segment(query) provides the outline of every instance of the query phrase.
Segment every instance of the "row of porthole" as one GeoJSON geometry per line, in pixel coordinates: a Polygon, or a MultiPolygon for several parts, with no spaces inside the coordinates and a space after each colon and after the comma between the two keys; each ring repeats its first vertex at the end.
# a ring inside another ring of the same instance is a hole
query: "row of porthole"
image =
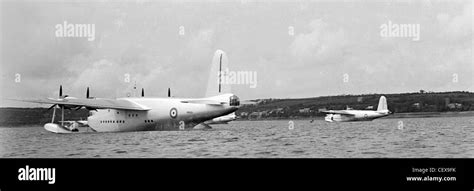
{"type": "Polygon", "coordinates": [[[153,120],[145,120],[145,123],[153,123],[153,120]]]}
{"type": "Polygon", "coordinates": [[[138,114],[128,114],[129,117],[138,117],[138,114]]]}
{"type": "Polygon", "coordinates": [[[99,122],[101,123],[125,123],[125,120],[103,120],[101,121],[99,122]]]}

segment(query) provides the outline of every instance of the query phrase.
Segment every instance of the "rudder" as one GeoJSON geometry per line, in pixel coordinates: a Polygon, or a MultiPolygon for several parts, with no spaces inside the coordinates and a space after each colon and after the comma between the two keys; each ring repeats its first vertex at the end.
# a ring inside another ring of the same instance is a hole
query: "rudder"
{"type": "Polygon", "coordinates": [[[225,72],[229,70],[228,65],[228,60],[225,52],[221,50],[217,50],[214,54],[210,71],[205,97],[208,97],[217,95],[225,93],[231,93],[231,91],[230,84],[226,83],[226,80],[222,79],[226,76],[224,76],[225,72]]]}
{"type": "Polygon", "coordinates": [[[381,96],[379,100],[377,111],[383,111],[388,110],[386,98],[385,96],[381,96]]]}

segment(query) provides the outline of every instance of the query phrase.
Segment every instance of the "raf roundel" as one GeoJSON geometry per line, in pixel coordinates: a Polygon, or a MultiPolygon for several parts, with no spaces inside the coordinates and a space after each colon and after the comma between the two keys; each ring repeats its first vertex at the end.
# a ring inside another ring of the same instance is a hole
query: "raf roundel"
{"type": "Polygon", "coordinates": [[[176,118],[178,114],[178,112],[176,108],[172,108],[170,111],[170,117],[172,118],[176,118]]]}

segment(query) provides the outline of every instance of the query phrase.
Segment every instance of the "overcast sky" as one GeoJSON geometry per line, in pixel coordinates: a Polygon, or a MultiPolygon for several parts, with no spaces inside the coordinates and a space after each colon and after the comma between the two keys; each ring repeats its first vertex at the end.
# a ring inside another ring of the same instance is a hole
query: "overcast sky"
{"type": "Polygon", "coordinates": [[[202,97],[205,93],[211,60],[215,51],[220,49],[226,52],[231,71],[249,71],[257,73],[257,87],[253,88],[248,85],[232,85],[233,92],[243,99],[268,98],[292,98],[347,94],[416,92],[422,89],[428,91],[474,91],[473,42],[473,10],[471,1],[427,1],[405,2],[374,1],[354,2],[265,2],[244,1],[206,2],[150,2],[142,0],[117,3],[103,2],[68,3],[48,1],[32,2],[1,1],[1,75],[0,94],[2,99],[0,106],[30,106],[25,104],[7,101],[3,98],[24,98],[57,97],[59,85],[63,84],[63,91],[70,96],[84,97],[86,87],[91,87],[91,96],[108,98],[123,97],[131,91],[135,80],[138,88],[145,88],[147,96],[159,97],[166,96],[168,86],[175,97],[202,97]],[[56,25],[66,22],[73,24],[95,24],[95,39],[90,41],[86,38],[74,37],[56,37],[56,25]],[[418,42],[409,37],[387,37],[381,35],[381,26],[390,22],[394,24],[417,24],[420,29],[418,42]]]}

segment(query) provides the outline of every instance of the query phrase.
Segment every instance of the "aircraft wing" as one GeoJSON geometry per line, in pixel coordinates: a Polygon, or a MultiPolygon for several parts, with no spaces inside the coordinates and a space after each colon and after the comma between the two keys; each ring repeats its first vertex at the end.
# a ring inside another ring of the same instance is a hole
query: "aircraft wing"
{"type": "Polygon", "coordinates": [[[100,98],[90,99],[72,98],[56,99],[46,98],[48,99],[25,100],[15,100],[18,101],[45,104],[55,104],[69,106],[73,107],[82,106],[95,109],[120,109],[125,110],[146,111],[151,109],[147,108],[130,101],[126,100],[114,99],[110,99],[100,98]]]}
{"type": "Polygon", "coordinates": [[[189,103],[200,104],[217,105],[222,105],[228,103],[226,102],[222,102],[214,100],[204,100],[196,99],[194,100],[184,100],[180,102],[185,103],[189,103]]]}
{"type": "Polygon", "coordinates": [[[321,111],[322,113],[335,114],[348,115],[353,116],[355,115],[344,110],[328,110],[326,111],[321,111]]]}

